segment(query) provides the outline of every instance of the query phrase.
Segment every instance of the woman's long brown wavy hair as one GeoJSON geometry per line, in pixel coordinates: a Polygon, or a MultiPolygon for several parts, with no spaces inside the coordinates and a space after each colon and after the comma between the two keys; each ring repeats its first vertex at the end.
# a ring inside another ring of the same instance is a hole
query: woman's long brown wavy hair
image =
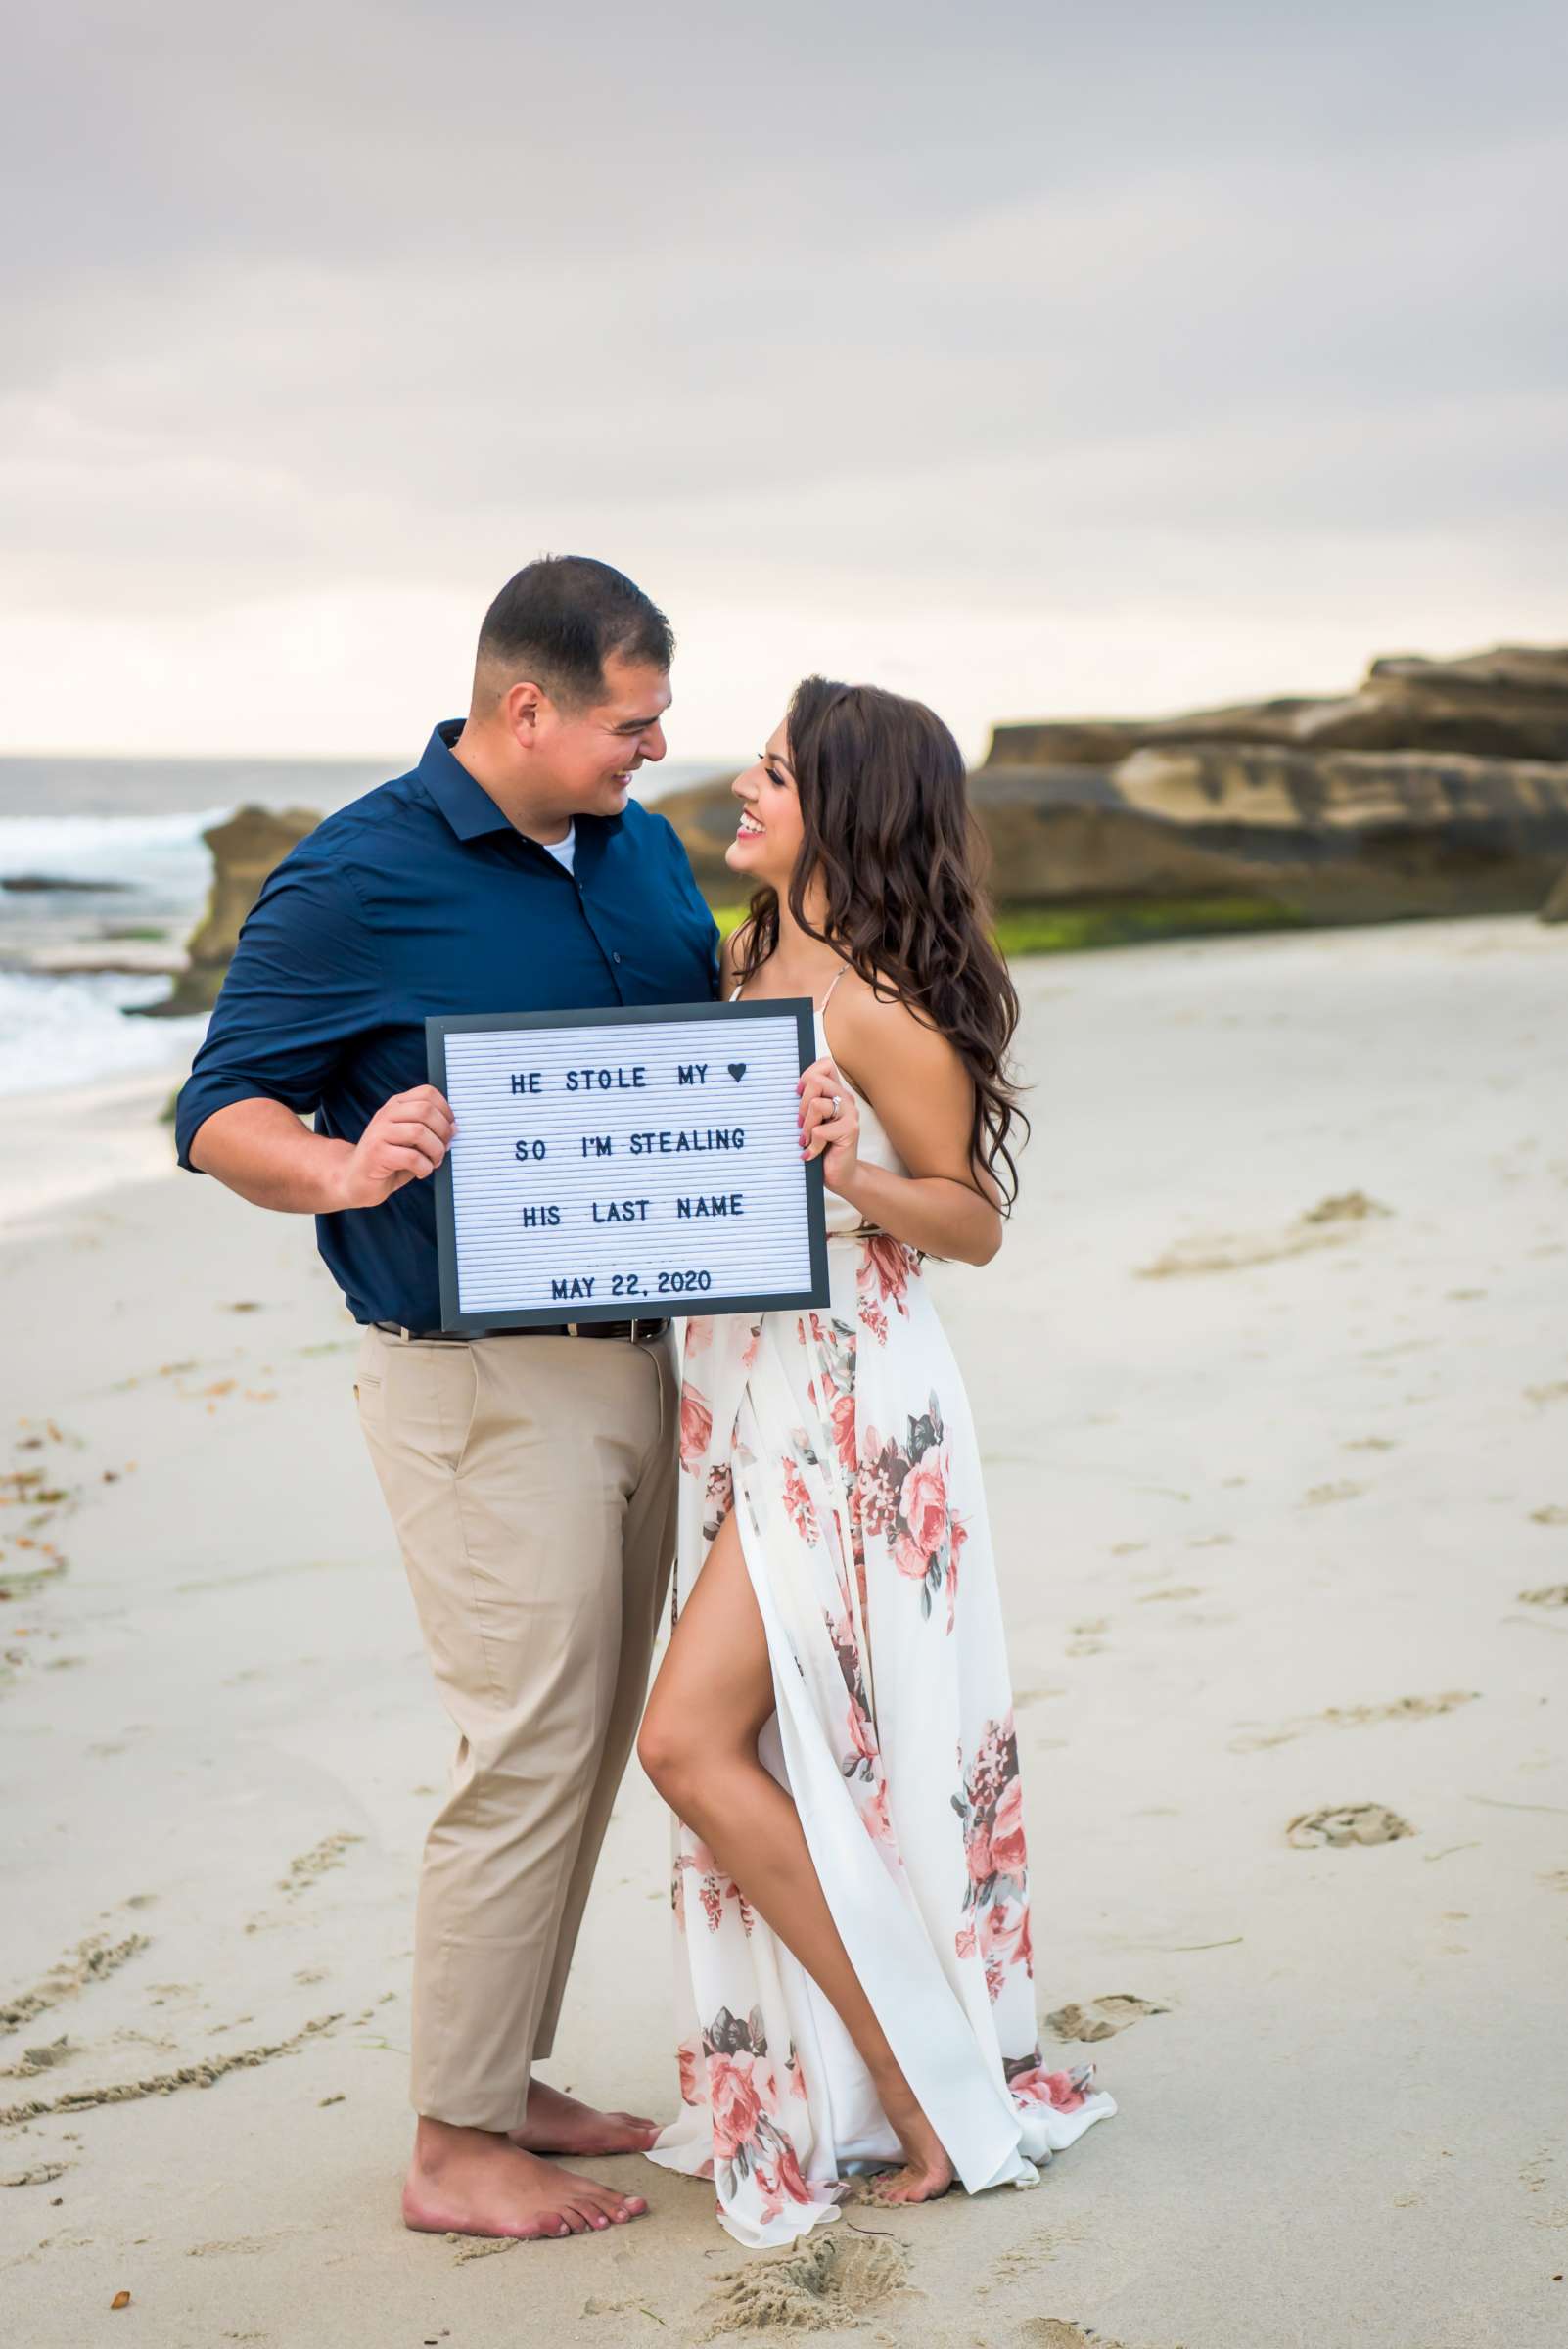
{"type": "MultiPolygon", "coordinates": [[[[1017,993],[991,933],[989,904],[980,880],[981,842],[967,797],[965,766],[951,732],[927,707],[887,691],[810,676],[798,685],[785,721],[805,836],[787,898],[793,917],[807,933],[833,945],[882,999],[898,998],[952,1042],[975,1086],[971,1159],[991,1172],[1009,1207],[1017,1193],[1017,1172],[1008,1135],[1029,1129],[1005,1062],[1020,1012],[1017,993]],[[807,921],[803,902],[813,878],[819,878],[827,900],[820,930],[807,921]]],[[[773,952],[779,936],[779,902],[771,885],[757,891],[737,945],[736,977],[744,982],[773,952]]]]}

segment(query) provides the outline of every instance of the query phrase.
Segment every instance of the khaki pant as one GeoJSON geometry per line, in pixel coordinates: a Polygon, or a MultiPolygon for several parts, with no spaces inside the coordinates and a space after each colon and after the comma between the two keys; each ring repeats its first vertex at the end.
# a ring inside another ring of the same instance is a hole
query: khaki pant
{"type": "Polygon", "coordinates": [[[678,1405],[672,1342],[503,1335],[463,1344],[410,1341],[372,1328],[365,1330],[355,1389],[368,1446],[393,1520],[439,1692],[459,1733],[450,1793],[427,1838],[417,1911],[412,2026],[413,2103],[425,2117],[500,2132],[523,2125],[531,2060],[548,2055],[593,1868],[645,1700],[651,1656],[673,1555],[678,1405]]]}

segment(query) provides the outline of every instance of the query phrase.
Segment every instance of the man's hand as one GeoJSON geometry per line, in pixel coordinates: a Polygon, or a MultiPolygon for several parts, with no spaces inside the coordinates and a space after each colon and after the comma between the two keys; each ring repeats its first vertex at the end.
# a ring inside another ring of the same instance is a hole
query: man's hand
{"type": "Polygon", "coordinates": [[[426,1179],[442,1162],[456,1128],[450,1106],[436,1087],[425,1084],[390,1098],[375,1115],[337,1174],[338,1208],[354,1209],[378,1205],[410,1181],[426,1179]]]}

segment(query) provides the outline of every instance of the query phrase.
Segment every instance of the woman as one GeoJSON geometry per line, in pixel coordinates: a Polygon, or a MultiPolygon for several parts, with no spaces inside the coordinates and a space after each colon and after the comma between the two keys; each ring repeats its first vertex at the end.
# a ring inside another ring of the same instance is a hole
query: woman
{"type": "Polygon", "coordinates": [[[741,822],[725,860],[757,885],[748,921],[725,949],[726,991],[749,999],[811,995],[820,1056],[801,1082],[802,1151],[821,1160],[829,1202],[831,1304],[817,1312],[692,1319],[684,1340],[676,1625],[647,1709],[638,1753],[678,1818],[673,1901],[682,1936],[681,2116],[651,2149],[656,2162],[715,2180],[723,2225],[746,2245],[783,2243],[835,2213],[845,2168],[902,2164],[878,2196],[901,2202],[1037,2179],[1036,2166],[1115,2106],[1089,2087],[1093,2067],[1046,2073],[1037,2044],[1018,1751],[975,1434],[958,1373],[922,1277],[925,1255],[987,1264],[999,1248],[1016,1112],[1003,1066],[1018,1008],[974,875],[963,764],[951,735],[927,709],[888,693],[808,678],[757,764],[735,780],[741,822]]]}

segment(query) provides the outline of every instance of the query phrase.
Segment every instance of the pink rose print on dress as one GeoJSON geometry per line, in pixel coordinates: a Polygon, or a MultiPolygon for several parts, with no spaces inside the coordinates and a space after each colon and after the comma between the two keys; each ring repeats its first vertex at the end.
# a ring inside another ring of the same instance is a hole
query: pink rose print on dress
{"type": "Polygon", "coordinates": [[[848,1711],[848,1727],[850,1742],[856,1760],[868,1763],[875,1762],[877,1749],[872,1737],[869,1721],[857,1703],[852,1701],[848,1711]]]}
{"type": "Polygon", "coordinates": [[[900,1532],[893,1542],[893,1559],[898,1570],[909,1579],[925,1584],[929,1565],[928,1555],[909,1532],[900,1532]]]}
{"type": "Polygon", "coordinates": [[[855,1405],[853,1394],[839,1394],[832,1399],[830,1415],[835,1447],[841,1468],[847,1476],[853,1476],[857,1466],[857,1440],[855,1405]]]}
{"type": "Polygon", "coordinates": [[[914,1542],[927,1556],[941,1544],[945,1529],[946,1505],[945,1452],[929,1451],[914,1463],[905,1481],[901,1497],[901,1512],[914,1542]]]}
{"type": "Polygon", "coordinates": [[[715,1541],[734,1506],[733,1476],[729,1465],[725,1463],[710,1467],[705,1494],[703,1528],[703,1539],[710,1543],[715,1541]]]}
{"type": "Polygon", "coordinates": [[[967,1878],[956,1943],[960,1957],[977,1956],[984,1961],[989,1994],[994,2003],[1004,1986],[1006,1964],[1023,1964],[1027,1975],[1032,1969],[1028,1897],[1028,1876],[1016,1734],[1010,1714],[1002,1723],[989,1723],[961,1792],[950,1799],[962,1822],[967,1878]]]}
{"type": "Polygon", "coordinates": [[[999,1872],[1019,1881],[1024,1881],[1027,1868],[1027,1855],[1023,1821],[1022,1777],[1015,1776],[1006,1785],[997,1803],[991,1832],[991,1848],[995,1866],[999,1872]]]}
{"type": "Polygon", "coordinates": [[[1009,1903],[1004,1899],[994,1899],[984,1911],[979,1937],[982,1954],[988,1958],[1006,1953],[1019,1929],[1018,1922],[1011,1915],[1009,1903]]]}
{"type": "Polygon", "coordinates": [[[684,2104],[695,2106],[701,2102],[698,2066],[701,2059],[700,2050],[696,2043],[688,2041],[680,2044],[677,2052],[680,2096],[684,2104]]]}
{"type": "Polygon", "coordinates": [[[1093,2063],[1054,2072],[1045,2071],[1038,2050],[1032,2057],[1007,2061],[1004,2068],[1010,2094],[1017,2100],[1046,2104],[1059,2111],[1070,2112],[1081,2108],[1091,2088],[1095,2071],[1093,2063]]]}
{"type": "Polygon", "coordinates": [[[929,1621],[937,1592],[945,1589],[948,1602],[946,1631],[953,1631],[958,1556],[967,1534],[952,1510],[949,1492],[950,1464],[940,1402],[933,1391],[926,1411],[909,1417],[904,1445],[884,1441],[869,1423],[863,1432],[858,1482],[863,1538],[885,1537],[895,1570],[921,1587],[921,1613],[929,1621]]]}
{"type": "Polygon", "coordinates": [[[889,1322],[885,1307],[892,1303],[901,1316],[908,1318],[908,1307],[904,1300],[911,1279],[919,1277],[919,1259],[915,1252],[886,1233],[875,1233],[862,1240],[857,1274],[857,1306],[859,1321],[883,1347],[888,1343],[889,1322]]]}
{"type": "Polygon", "coordinates": [[[732,1879],[723,1873],[711,1850],[698,1838],[690,1837],[689,1848],[682,1849],[675,1863],[673,1881],[675,1913],[684,1932],[686,1919],[680,1897],[680,1880],[683,1873],[688,1871],[697,1878],[697,1896],[710,1933],[718,1933],[726,1901],[740,1897],[732,1879]]]}
{"type": "MultiPolygon", "coordinates": [[[[715,2176],[723,2195],[732,2201],[745,2179],[755,2177],[762,2201],[762,2220],[776,2217],[786,2200],[808,2202],[814,2198],[802,2178],[795,2149],[779,2119],[780,2091],[776,2065],[770,2061],[761,2009],[755,2007],[744,2022],[722,2007],[703,2038],[709,2101],[713,2119],[715,2176]]],[[[793,2045],[787,2057],[788,2093],[805,2095],[793,2045]]]]}
{"type": "Polygon", "coordinates": [[[783,1490],[784,1504],[799,1536],[807,1546],[815,1547],[819,1538],[816,1514],[806,1483],[795,1461],[787,1459],[784,1463],[783,1490]]]}
{"type": "Polygon", "coordinates": [[[956,1513],[951,1513],[949,1519],[947,1560],[945,1579],[945,1593],[947,1600],[947,1630],[950,1634],[954,1627],[959,1558],[968,1536],[966,1526],[956,1513]]]}
{"type": "Polygon", "coordinates": [[[898,1497],[908,1464],[895,1444],[885,1442],[869,1424],[862,1435],[859,1477],[857,1481],[863,1533],[867,1538],[881,1538],[896,1522],[898,1497]]]}
{"type": "Polygon", "coordinates": [[[873,1839],[896,1853],[896,1842],[888,1807],[881,1755],[872,1719],[856,1635],[848,1608],[847,1593],[841,1582],[843,1604],[839,1616],[823,1615],[847,1690],[846,1738],[839,1765],[854,1795],[859,1816],[873,1839]]]}
{"type": "Polygon", "coordinates": [[[699,1390],[688,1381],[682,1387],[680,1402],[680,1463],[683,1469],[694,1471],[700,1466],[710,1445],[713,1427],[711,1405],[699,1390]]]}
{"type": "Polygon", "coordinates": [[[744,2066],[729,2057],[714,2056],[708,2062],[709,2098],[713,2114],[716,2159],[733,2160],[737,2152],[755,2138],[762,2109],[753,2087],[751,2058],[743,2058],[744,2066]]]}
{"type": "Polygon", "coordinates": [[[787,2138],[781,2136],[776,2160],[770,2165],[760,2159],[756,2165],[756,2176],[769,2207],[776,2212],[785,2197],[803,2204],[810,2203],[813,2197],[802,2175],[793,2145],[787,2138]]]}

